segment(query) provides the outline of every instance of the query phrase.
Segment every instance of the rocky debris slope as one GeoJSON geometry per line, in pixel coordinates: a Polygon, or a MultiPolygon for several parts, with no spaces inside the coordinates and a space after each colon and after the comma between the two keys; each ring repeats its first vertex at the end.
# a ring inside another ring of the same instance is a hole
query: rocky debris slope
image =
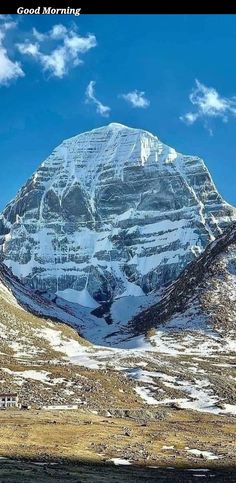
{"type": "MultiPolygon", "coordinates": [[[[113,371],[109,373],[104,369],[105,363],[100,365],[95,359],[97,350],[78,335],[74,329],[65,324],[59,322],[59,317],[74,321],[68,312],[55,306],[54,302],[46,301],[32,290],[21,285],[20,281],[5,267],[0,265],[0,393],[6,393],[17,392],[21,403],[34,407],[53,406],[58,407],[76,405],[102,409],[115,403],[119,408],[119,404],[127,405],[129,397],[131,406],[135,408],[136,394],[132,387],[132,383],[123,377],[121,373],[113,371]]],[[[136,405],[141,406],[142,402],[136,405]]]]}
{"type": "MultiPolygon", "coordinates": [[[[9,269],[0,266],[0,391],[5,392],[18,392],[21,402],[38,407],[52,405],[57,406],[74,404],[112,415],[119,409],[121,416],[123,411],[152,407],[152,411],[166,405],[216,414],[235,414],[235,371],[233,362],[235,357],[230,340],[220,340],[195,332],[190,336],[182,329],[179,334],[160,332],[154,337],[134,337],[121,343],[120,348],[91,346],[67,325],[58,322],[58,316],[70,317],[69,312],[57,307],[53,301],[47,302],[31,289],[23,286],[17,278],[10,273],[9,269]],[[51,315],[56,313],[57,321],[51,315]]],[[[121,330],[118,339],[122,338],[121,330]]],[[[117,340],[114,334],[113,343],[117,340]]]]}
{"type": "Polygon", "coordinates": [[[138,333],[143,332],[166,323],[177,327],[179,322],[183,329],[194,327],[199,320],[206,332],[209,325],[219,332],[226,333],[236,330],[236,224],[234,221],[216,240],[209,244],[201,256],[187,266],[183,271],[176,281],[171,284],[160,302],[145,310],[133,318],[131,325],[133,330],[138,333]]]}
{"type": "Polygon", "coordinates": [[[203,251],[209,241],[213,240],[235,216],[235,210],[223,200],[217,191],[203,161],[197,157],[181,155],[147,131],[135,129],[114,123],[107,126],[83,133],[65,141],[45,160],[12,201],[7,205],[0,218],[0,250],[3,261],[14,273],[33,288],[56,293],[70,301],[95,309],[101,301],[110,302],[121,296],[141,296],[174,280],[186,265],[203,251]]]}

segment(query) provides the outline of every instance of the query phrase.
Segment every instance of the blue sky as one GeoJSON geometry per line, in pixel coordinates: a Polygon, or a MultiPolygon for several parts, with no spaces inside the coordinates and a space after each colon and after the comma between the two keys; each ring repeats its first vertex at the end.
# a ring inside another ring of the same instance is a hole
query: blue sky
{"type": "Polygon", "coordinates": [[[183,153],[198,155],[204,159],[219,190],[226,200],[236,205],[236,154],[236,58],[236,15],[84,15],[78,16],[17,16],[1,18],[0,37],[0,209],[8,202],[37,167],[62,140],[84,131],[113,122],[117,122],[151,131],[163,141],[183,153]]]}

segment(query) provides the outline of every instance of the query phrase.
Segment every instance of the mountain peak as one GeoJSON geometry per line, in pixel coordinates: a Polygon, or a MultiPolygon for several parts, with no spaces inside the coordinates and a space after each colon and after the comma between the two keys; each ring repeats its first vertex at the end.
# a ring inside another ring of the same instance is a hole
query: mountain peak
{"type": "Polygon", "coordinates": [[[113,122],[109,123],[102,126],[96,127],[88,131],[83,132],[79,133],[73,137],[71,138],[66,139],[64,142],[72,140],[82,136],[93,136],[94,134],[98,134],[102,132],[113,132],[118,134],[121,131],[127,131],[128,135],[128,132],[139,133],[145,132],[150,135],[152,136],[154,135],[140,128],[128,126],[121,123],[113,122]]]}
{"type": "Polygon", "coordinates": [[[0,218],[0,251],[5,264],[18,276],[34,288],[50,291],[66,298],[68,294],[80,303],[96,306],[97,302],[111,302],[121,296],[139,296],[159,288],[175,279],[186,264],[202,252],[209,241],[214,239],[235,216],[231,207],[222,200],[214,185],[204,162],[197,157],[181,155],[154,136],[140,129],[129,128],[118,123],[111,123],[106,126],[81,134],[65,141],[47,158],[7,207],[0,218]]]}
{"type": "Polygon", "coordinates": [[[110,123],[106,126],[108,127],[114,129],[112,128],[117,129],[132,129],[128,126],[124,125],[120,123],[114,122],[110,123]]]}

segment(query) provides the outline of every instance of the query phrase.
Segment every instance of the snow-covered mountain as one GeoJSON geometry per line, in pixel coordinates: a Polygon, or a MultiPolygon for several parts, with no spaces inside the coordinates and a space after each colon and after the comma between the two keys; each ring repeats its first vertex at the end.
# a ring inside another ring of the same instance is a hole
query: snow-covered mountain
{"type": "Polygon", "coordinates": [[[114,123],[83,133],[62,142],[42,164],[10,203],[5,208],[0,218],[0,243],[1,257],[6,266],[31,287],[56,293],[70,301],[94,308],[102,301],[111,301],[119,297],[131,295],[140,296],[158,288],[175,279],[186,265],[203,251],[209,241],[213,240],[231,220],[236,218],[234,209],[224,201],[217,191],[203,161],[197,157],[182,155],[160,141],[157,137],[146,131],[114,123]]]}
{"type": "Polygon", "coordinates": [[[206,334],[213,331],[224,340],[231,336],[231,350],[236,349],[235,339],[236,327],[236,222],[234,222],[214,241],[208,245],[202,255],[188,265],[174,282],[166,289],[161,300],[135,316],[131,324],[133,332],[141,333],[164,325],[172,331],[176,330],[189,331],[202,329],[206,334]]]}

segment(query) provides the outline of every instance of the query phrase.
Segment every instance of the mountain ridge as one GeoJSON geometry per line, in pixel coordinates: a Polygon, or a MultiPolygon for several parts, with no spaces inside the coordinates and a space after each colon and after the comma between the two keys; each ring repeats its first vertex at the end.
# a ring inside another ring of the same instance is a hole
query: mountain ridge
{"type": "Polygon", "coordinates": [[[196,315],[204,314],[206,327],[210,321],[211,326],[224,336],[229,332],[236,330],[235,321],[236,312],[234,306],[236,298],[236,261],[236,222],[234,222],[214,241],[209,244],[201,255],[195,260],[188,264],[176,280],[166,289],[161,300],[133,318],[131,325],[134,331],[142,332],[169,322],[179,314],[183,321],[183,329],[184,327],[184,321],[192,321],[196,315]]]}

